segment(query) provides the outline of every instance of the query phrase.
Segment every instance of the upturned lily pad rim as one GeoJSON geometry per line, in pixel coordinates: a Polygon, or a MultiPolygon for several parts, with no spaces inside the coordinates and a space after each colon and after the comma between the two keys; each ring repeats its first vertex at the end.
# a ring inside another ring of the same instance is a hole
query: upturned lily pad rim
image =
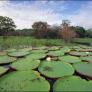
{"type": "Polygon", "coordinates": [[[87,56],[85,57],[80,57],[81,60],[89,62],[92,62],[92,57],[92,56],[87,56]],[[91,59],[89,59],[90,57],[91,59]]]}
{"type": "Polygon", "coordinates": [[[87,56],[88,54],[86,52],[71,51],[69,52],[69,55],[72,55],[72,56],[78,56],[79,58],[80,56],[87,56]],[[81,54],[80,53],[84,53],[84,55],[81,54]],[[76,54],[76,53],[79,53],[79,54],[76,54]],[[80,55],[79,55],[80,54],[80,55]]]}
{"type": "MultiPolygon", "coordinates": [[[[76,66],[76,65],[84,63],[85,64],[92,64],[92,62],[81,62],[73,64],[74,69],[76,70],[78,74],[91,78],[92,78],[92,75],[87,74],[87,71],[86,74],[82,72],[79,70],[78,69],[76,66]]],[[[91,71],[91,70],[92,69],[88,70],[91,71]]],[[[85,68],[85,67],[84,66],[84,68],[85,68]]]]}
{"type": "Polygon", "coordinates": [[[2,66],[0,66],[0,76],[6,73],[9,69],[10,68],[6,68],[2,66]],[[2,71],[1,72],[1,70],[2,70],[2,71]]]}
{"type": "Polygon", "coordinates": [[[16,52],[12,52],[8,53],[8,56],[15,57],[23,57],[28,55],[29,54],[31,53],[28,51],[14,51],[16,52]],[[20,53],[20,55],[16,55],[19,53],[20,53]]]}
{"type": "Polygon", "coordinates": [[[2,62],[0,59],[0,65],[3,64],[8,64],[13,62],[17,60],[18,59],[14,57],[10,57],[6,55],[2,55],[4,56],[0,56],[2,58],[2,62]],[[4,59],[5,57],[5,61],[4,59]]]}

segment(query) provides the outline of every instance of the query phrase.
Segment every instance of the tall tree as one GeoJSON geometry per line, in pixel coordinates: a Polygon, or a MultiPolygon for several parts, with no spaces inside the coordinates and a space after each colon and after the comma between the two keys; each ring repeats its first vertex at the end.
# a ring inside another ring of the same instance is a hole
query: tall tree
{"type": "Polygon", "coordinates": [[[0,35],[7,36],[5,35],[9,35],[9,33],[13,32],[15,30],[16,26],[14,22],[11,18],[7,17],[0,16],[0,35]]]}
{"type": "Polygon", "coordinates": [[[58,38],[58,34],[59,26],[57,25],[51,25],[53,26],[49,26],[46,38],[54,38],[52,39],[58,38]]]}
{"type": "Polygon", "coordinates": [[[83,27],[77,26],[76,27],[72,26],[72,30],[73,30],[77,33],[80,38],[82,38],[86,36],[86,31],[83,27]]]}
{"type": "Polygon", "coordinates": [[[43,22],[39,21],[40,22],[36,22],[32,25],[33,31],[34,36],[38,38],[44,38],[46,35],[48,30],[48,26],[47,22],[43,22]]]}
{"type": "Polygon", "coordinates": [[[70,41],[68,42],[72,41],[72,37],[73,39],[76,35],[76,33],[75,32],[71,30],[70,23],[70,21],[68,20],[63,20],[59,31],[59,37],[61,38],[67,42],[70,41]]]}

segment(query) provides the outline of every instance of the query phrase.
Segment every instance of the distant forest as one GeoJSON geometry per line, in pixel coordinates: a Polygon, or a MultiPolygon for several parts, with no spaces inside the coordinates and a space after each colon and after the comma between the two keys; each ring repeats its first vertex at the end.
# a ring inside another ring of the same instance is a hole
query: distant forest
{"type": "Polygon", "coordinates": [[[25,29],[16,29],[16,26],[13,20],[14,19],[12,19],[8,17],[0,16],[0,36],[31,36],[37,38],[44,38],[48,39],[46,38],[50,39],[48,38],[53,39],[65,39],[65,40],[69,39],[69,40],[75,37],[80,38],[82,38],[87,37],[92,38],[92,31],[91,29],[87,29],[87,30],[84,28],[80,26],[72,26],[70,25],[70,21],[68,20],[62,20],[62,22],[59,26],[55,25],[50,25],[46,22],[40,21],[36,21],[38,22],[33,23],[32,28],[28,29],[27,28],[25,29]]]}

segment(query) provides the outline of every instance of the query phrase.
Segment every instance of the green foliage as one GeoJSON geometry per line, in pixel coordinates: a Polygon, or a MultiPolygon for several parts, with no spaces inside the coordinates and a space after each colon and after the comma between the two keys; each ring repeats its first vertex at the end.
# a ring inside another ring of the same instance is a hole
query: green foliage
{"type": "Polygon", "coordinates": [[[0,16],[0,35],[10,35],[8,34],[15,30],[16,27],[13,20],[11,18],[7,17],[0,16]]]}
{"type": "Polygon", "coordinates": [[[83,27],[77,26],[76,27],[74,26],[70,27],[72,28],[72,30],[76,32],[80,38],[82,38],[86,36],[86,31],[83,27]]]}
{"type": "Polygon", "coordinates": [[[18,36],[20,37],[16,36],[9,36],[11,37],[7,37],[7,39],[3,39],[3,37],[0,37],[0,47],[1,49],[5,48],[3,49],[12,48],[22,48],[31,46],[35,47],[42,46],[54,46],[67,45],[76,45],[72,43],[73,44],[69,43],[65,43],[63,40],[57,39],[37,39],[30,37],[18,36]]]}

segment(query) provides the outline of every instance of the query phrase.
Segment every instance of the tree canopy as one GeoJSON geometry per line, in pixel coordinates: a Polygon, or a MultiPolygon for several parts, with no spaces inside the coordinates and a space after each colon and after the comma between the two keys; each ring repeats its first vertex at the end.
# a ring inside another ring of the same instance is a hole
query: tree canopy
{"type": "Polygon", "coordinates": [[[11,18],[7,17],[0,16],[0,35],[7,35],[11,32],[15,30],[16,26],[14,22],[11,18]]]}

